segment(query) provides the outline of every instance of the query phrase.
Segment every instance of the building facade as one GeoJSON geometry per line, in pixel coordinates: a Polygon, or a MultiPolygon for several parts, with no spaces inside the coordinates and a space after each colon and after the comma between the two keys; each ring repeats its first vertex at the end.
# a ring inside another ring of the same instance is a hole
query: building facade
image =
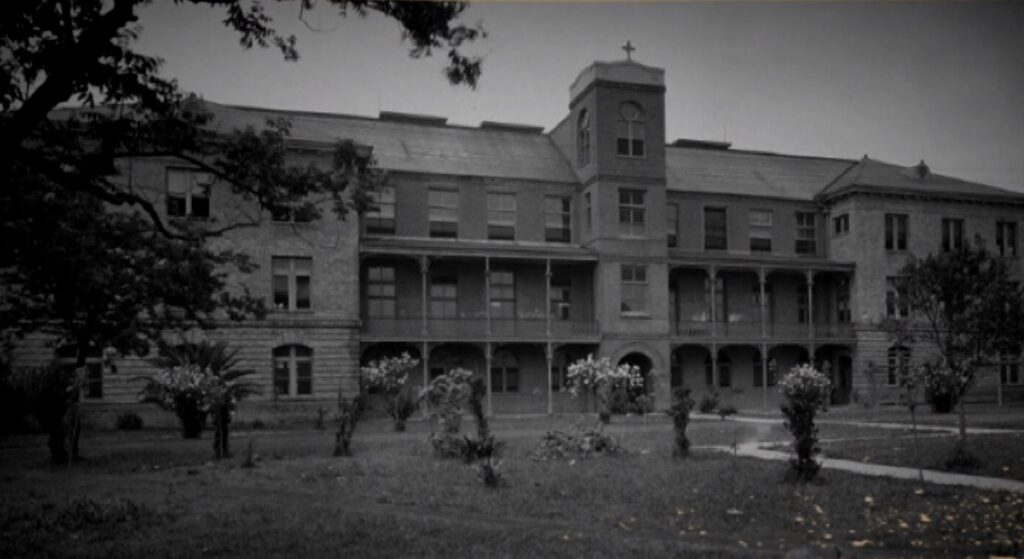
{"type": "MultiPolygon", "coordinates": [[[[1020,224],[1024,219],[1024,195],[931,173],[924,163],[907,168],[871,159],[832,159],[736,150],[727,143],[666,139],[664,71],[631,61],[592,63],[571,84],[567,116],[551,129],[493,122],[474,127],[448,125],[444,118],[385,112],[377,118],[277,111],[206,103],[220,129],[238,128],[281,116],[291,119],[296,161],[316,162],[339,137],[370,147],[389,179],[367,215],[340,220],[328,212],[311,224],[271,219],[259,228],[234,231],[219,240],[252,256],[260,270],[233,280],[266,297],[272,309],[268,319],[185,336],[228,339],[266,388],[264,397],[246,408],[267,416],[329,404],[341,393],[358,391],[360,363],[406,351],[422,363],[409,382],[419,386],[451,367],[468,368],[487,379],[489,409],[496,414],[555,413],[580,409],[562,391],[568,364],[589,354],[640,366],[658,408],[667,405],[671,387],[686,385],[696,394],[717,391],[722,401],[745,407],[776,406],[775,380],[796,363],[828,364],[835,405],[896,400],[895,369],[923,354],[920,348],[895,348],[877,324],[904,311],[890,283],[908,257],[943,250],[978,237],[1020,271],[1020,224]]],[[[180,160],[155,158],[126,161],[121,179],[148,193],[171,217],[225,218],[245,208],[207,175],[180,160]]],[[[96,365],[90,401],[98,411],[137,400],[138,387],[127,379],[152,369],[144,360],[125,358],[115,375],[96,365]]],[[[984,376],[972,396],[988,400],[1024,398],[1018,356],[984,376]]],[[[21,360],[52,358],[55,351],[41,340],[19,349],[21,360]]]]}

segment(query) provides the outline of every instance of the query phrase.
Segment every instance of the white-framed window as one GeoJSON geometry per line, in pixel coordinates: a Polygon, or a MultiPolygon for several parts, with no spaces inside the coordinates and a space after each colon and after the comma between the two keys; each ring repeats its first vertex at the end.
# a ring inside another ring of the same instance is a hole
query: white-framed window
{"type": "Polygon", "coordinates": [[[901,295],[898,288],[899,278],[895,277],[886,277],[886,316],[892,318],[905,318],[909,317],[909,308],[905,300],[901,295]]]}
{"type": "Polygon", "coordinates": [[[619,189],[619,213],[620,233],[626,236],[644,236],[646,231],[645,224],[645,191],[640,189],[619,189]]]}
{"type": "Polygon", "coordinates": [[[1012,221],[996,221],[996,245],[999,256],[1014,257],[1018,256],[1017,247],[1018,236],[1017,229],[1017,223],[1012,221]]]}
{"type": "Polygon", "coordinates": [[[592,232],[592,212],[591,193],[587,191],[584,195],[584,206],[585,204],[584,212],[586,231],[588,234],[592,232]]]}
{"type": "Polygon", "coordinates": [[[1000,382],[1004,385],[1022,385],[1020,372],[1021,360],[1019,356],[1015,356],[1005,352],[1000,355],[999,365],[1000,375],[1000,382]]]}
{"type": "Polygon", "coordinates": [[[280,311],[288,311],[307,310],[311,309],[311,288],[312,258],[306,257],[272,257],[272,285],[274,309],[280,311]]]}
{"type": "Polygon", "coordinates": [[[679,210],[679,204],[668,204],[666,207],[666,236],[667,246],[670,248],[678,247],[679,210]]]}
{"type": "Polygon", "coordinates": [[[899,384],[900,379],[906,377],[909,371],[910,357],[910,349],[903,346],[893,346],[887,350],[887,385],[894,386],[899,384]]]}
{"type": "Polygon", "coordinates": [[[963,249],[964,223],[964,219],[948,218],[942,218],[942,252],[948,252],[963,249]]]}
{"type": "MultiPolygon", "coordinates": [[[[82,388],[81,397],[87,399],[103,399],[103,365],[102,352],[99,348],[89,347],[86,351],[85,363],[86,373],[85,384],[82,388]]],[[[70,372],[75,370],[78,356],[78,345],[71,344],[58,347],[55,352],[57,364],[60,368],[70,372]]]]}
{"type": "Polygon", "coordinates": [[[569,320],[571,315],[571,280],[569,276],[565,275],[553,275],[550,282],[551,288],[551,297],[550,306],[552,319],[557,320],[569,320]]]}
{"type": "Polygon", "coordinates": [[[582,109],[579,114],[577,124],[577,161],[578,167],[583,167],[590,163],[590,158],[591,130],[589,113],[586,109],[582,109]]]}
{"type": "Polygon", "coordinates": [[[902,251],[907,250],[908,228],[909,216],[905,214],[897,214],[887,213],[885,216],[885,250],[891,250],[902,251]]]}
{"type": "Polygon", "coordinates": [[[849,232],[850,221],[849,220],[849,214],[843,213],[833,218],[833,236],[836,237],[844,235],[849,232]]]}
{"type": "Polygon", "coordinates": [[[379,190],[370,192],[371,204],[364,216],[366,234],[375,235],[394,235],[396,228],[395,210],[396,206],[395,197],[395,190],[393,186],[384,186],[379,190]]]}
{"type": "Polygon", "coordinates": [[[280,346],[273,349],[273,382],[275,394],[279,396],[299,396],[312,394],[313,360],[313,349],[302,345],[293,344],[280,346]]]}
{"type": "Polygon", "coordinates": [[[430,237],[439,238],[458,238],[458,216],[459,194],[457,190],[432,188],[428,192],[428,210],[430,233],[430,237]]]}
{"type": "Polygon", "coordinates": [[[810,312],[809,300],[806,285],[796,287],[797,313],[797,322],[801,324],[806,324],[809,320],[809,310],[810,312]]]}
{"type": "Polygon", "coordinates": [[[512,193],[500,193],[492,192],[487,194],[488,238],[492,240],[514,240],[515,236],[516,208],[516,195],[512,193]]]}
{"type": "Polygon", "coordinates": [[[772,210],[756,209],[750,209],[749,214],[750,252],[766,252],[770,253],[772,250],[772,236],[773,214],[772,210]]]}
{"type": "Polygon", "coordinates": [[[567,243],[571,242],[571,198],[566,196],[545,196],[545,241],[552,242],[567,243]]]}
{"type": "Polygon", "coordinates": [[[704,207],[704,250],[723,250],[727,249],[728,243],[727,218],[727,212],[726,208],[704,207]]]}
{"type": "Polygon", "coordinates": [[[516,318],[516,308],[515,275],[513,271],[500,270],[495,270],[490,272],[489,291],[490,295],[491,317],[498,319],[512,319],[516,318]]]}
{"type": "Polygon", "coordinates": [[[800,255],[805,255],[812,256],[816,254],[816,214],[813,212],[796,212],[796,231],[795,252],[800,255]]]}
{"type": "Polygon", "coordinates": [[[647,270],[646,266],[623,264],[621,268],[621,313],[646,313],[648,309],[648,295],[647,270]]]}
{"type": "Polygon", "coordinates": [[[391,266],[370,266],[367,270],[367,311],[369,317],[380,318],[394,318],[396,314],[396,297],[395,268],[391,266]]]}
{"type": "Polygon", "coordinates": [[[491,368],[491,386],[492,392],[519,392],[519,365],[517,360],[511,352],[506,350],[500,350],[492,357],[491,368]]]}
{"type": "Polygon", "coordinates": [[[194,169],[166,168],[167,189],[166,204],[168,217],[185,217],[206,218],[210,217],[210,191],[215,179],[214,174],[194,169]]]}
{"type": "Polygon", "coordinates": [[[458,318],[458,285],[457,278],[449,275],[438,274],[432,276],[430,287],[430,317],[435,318],[458,318]]]}
{"type": "Polygon", "coordinates": [[[621,156],[636,157],[645,157],[645,117],[644,112],[640,106],[633,102],[625,102],[620,106],[617,141],[617,154],[621,156]]]}

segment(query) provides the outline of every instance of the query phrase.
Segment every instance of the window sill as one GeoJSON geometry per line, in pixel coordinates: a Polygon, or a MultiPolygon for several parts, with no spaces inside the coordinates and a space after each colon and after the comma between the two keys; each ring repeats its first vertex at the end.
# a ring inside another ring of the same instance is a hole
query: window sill
{"type": "Polygon", "coordinates": [[[646,155],[630,155],[617,153],[616,155],[618,158],[634,160],[645,160],[647,159],[646,155]]]}
{"type": "Polygon", "coordinates": [[[638,311],[622,311],[619,316],[623,318],[634,319],[648,319],[652,317],[648,312],[638,311]]]}

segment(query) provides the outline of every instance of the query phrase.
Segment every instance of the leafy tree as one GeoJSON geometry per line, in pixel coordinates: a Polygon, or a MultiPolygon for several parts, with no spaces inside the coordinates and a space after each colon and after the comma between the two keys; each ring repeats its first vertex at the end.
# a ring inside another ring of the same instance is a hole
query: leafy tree
{"type": "Polygon", "coordinates": [[[933,350],[933,354],[923,360],[930,377],[942,377],[926,381],[946,385],[958,403],[960,442],[966,444],[966,419],[964,399],[982,369],[994,365],[1001,354],[1019,355],[1024,337],[1024,292],[1018,282],[1014,281],[1005,261],[988,252],[980,238],[958,250],[929,255],[922,259],[911,258],[901,270],[896,285],[898,295],[910,310],[911,319],[887,321],[883,326],[899,344],[918,343],[933,350]]]}
{"type": "MultiPolygon", "coordinates": [[[[251,128],[217,136],[208,125],[211,117],[200,103],[180,92],[175,82],[159,75],[160,59],[133,51],[139,32],[136,11],[150,0],[12,0],[0,3],[0,245],[0,335],[6,345],[29,332],[44,331],[80,347],[79,364],[84,363],[86,348],[97,347],[144,354],[159,331],[189,326],[212,327],[220,320],[263,316],[263,306],[240,287],[227,285],[227,269],[249,272],[253,266],[244,255],[210,247],[205,241],[236,228],[257,226],[270,212],[286,212],[314,220],[327,205],[339,216],[366,206],[365,191],[381,183],[368,148],[339,140],[325,165],[290,165],[287,121],[273,121],[261,130],[251,128]],[[256,209],[248,217],[228,222],[167,221],[151,200],[118,177],[120,160],[147,156],[178,157],[214,174],[233,194],[256,209]],[[78,109],[58,109],[61,103],[74,103],[78,109]]],[[[398,22],[415,58],[447,47],[449,81],[476,86],[481,60],[460,54],[461,45],[484,35],[482,29],[456,23],[466,5],[455,2],[408,2],[361,0],[328,0],[342,16],[377,12],[398,22]]],[[[245,0],[175,0],[223,9],[225,26],[238,33],[242,47],[278,47],[287,61],[299,58],[294,37],[280,35],[259,3],[245,0]]],[[[299,14],[315,5],[315,0],[303,0],[295,5],[299,14]]]]}

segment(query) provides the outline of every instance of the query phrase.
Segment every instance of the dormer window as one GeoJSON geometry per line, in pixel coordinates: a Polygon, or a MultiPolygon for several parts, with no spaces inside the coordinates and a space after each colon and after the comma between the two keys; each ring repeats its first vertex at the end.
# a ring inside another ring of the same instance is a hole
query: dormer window
{"type": "Polygon", "coordinates": [[[620,108],[617,144],[617,154],[621,156],[636,157],[645,157],[645,115],[640,106],[632,102],[627,102],[622,104],[620,108]]]}
{"type": "Polygon", "coordinates": [[[577,161],[579,167],[583,167],[590,163],[590,120],[588,111],[585,109],[580,112],[578,119],[577,132],[577,161]]]}

